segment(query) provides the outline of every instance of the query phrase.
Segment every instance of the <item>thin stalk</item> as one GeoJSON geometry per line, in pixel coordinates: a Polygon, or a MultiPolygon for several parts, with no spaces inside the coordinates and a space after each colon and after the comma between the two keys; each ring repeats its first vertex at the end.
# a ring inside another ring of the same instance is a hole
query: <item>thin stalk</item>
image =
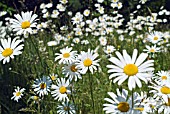
{"type": "Polygon", "coordinates": [[[90,87],[90,91],[92,102],[93,114],[95,114],[94,104],[93,91],[93,75],[92,77],[90,73],[89,72],[89,77],[90,87]]]}
{"type": "Polygon", "coordinates": [[[133,92],[134,94],[133,90],[135,89],[132,89],[132,109],[134,106],[134,99],[133,92]]]}

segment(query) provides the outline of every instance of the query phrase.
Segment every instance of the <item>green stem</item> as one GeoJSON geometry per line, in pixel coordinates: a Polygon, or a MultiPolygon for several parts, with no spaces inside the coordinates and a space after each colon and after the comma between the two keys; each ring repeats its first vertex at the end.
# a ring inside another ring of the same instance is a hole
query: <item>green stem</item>
{"type": "Polygon", "coordinates": [[[93,114],[95,114],[94,104],[93,91],[93,76],[91,76],[90,72],[89,74],[89,78],[90,86],[90,90],[92,102],[93,114]]]}

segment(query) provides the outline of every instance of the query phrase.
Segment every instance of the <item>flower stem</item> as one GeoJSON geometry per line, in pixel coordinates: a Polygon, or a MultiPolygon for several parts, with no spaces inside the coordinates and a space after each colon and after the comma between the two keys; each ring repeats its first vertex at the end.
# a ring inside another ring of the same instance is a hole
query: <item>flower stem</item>
{"type": "Polygon", "coordinates": [[[93,76],[91,76],[90,72],[89,74],[89,78],[90,86],[90,90],[92,102],[93,114],[95,114],[94,104],[93,91],[93,76]]]}

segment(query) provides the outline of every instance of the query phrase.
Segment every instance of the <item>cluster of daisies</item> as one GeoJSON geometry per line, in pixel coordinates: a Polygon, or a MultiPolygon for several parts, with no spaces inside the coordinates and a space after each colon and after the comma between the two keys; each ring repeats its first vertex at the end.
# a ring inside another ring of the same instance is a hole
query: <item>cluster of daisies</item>
{"type": "Polygon", "coordinates": [[[120,90],[121,89],[117,89],[117,94],[112,92],[108,92],[108,95],[112,98],[105,98],[105,101],[110,102],[102,105],[104,106],[103,110],[107,113],[116,114],[143,114],[158,113],[169,114],[170,112],[170,81],[170,71],[159,71],[156,73],[152,72],[154,71],[154,60],[148,59],[150,60],[145,60],[149,57],[147,53],[141,53],[138,58],[137,55],[138,52],[135,48],[132,55],[132,57],[128,54],[127,54],[126,50],[123,50],[122,55],[119,51],[115,52],[115,53],[118,58],[114,57],[112,57],[108,60],[113,64],[106,66],[109,68],[108,73],[111,73],[108,79],[112,79],[113,83],[117,83],[118,85],[122,85],[124,82],[128,87],[128,88],[131,93],[128,94],[128,91],[124,89],[120,90]],[[145,82],[145,84],[149,85],[149,89],[140,93],[139,93],[135,91],[137,87],[141,88],[142,84],[141,80],[145,82]],[[125,81],[128,80],[127,82],[125,81]]]}
{"type": "MultiPolygon", "coordinates": [[[[38,16],[31,11],[22,12],[13,16],[17,19],[7,18],[6,22],[7,27],[3,27],[3,22],[0,22],[0,60],[4,64],[9,63],[11,59],[14,59],[14,56],[20,55],[24,50],[24,43],[30,35],[38,34],[39,32],[43,32],[48,28],[53,35],[53,41],[48,41],[47,46],[58,46],[62,44],[63,47],[59,52],[55,53],[55,58],[53,61],[62,66],[62,78],[60,74],[52,73],[48,75],[44,75],[38,78],[33,81],[30,90],[34,91],[34,95],[31,95],[31,99],[36,103],[43,101],[46,96],[51,95],[55,100],[60,102],[61,104],[57,106],[57,113],[62,114],[76,114],[76,107],[74,103],[72,103],[71,95],[74,94],[74,89],[73,82],[78,82],[85,74],[89,73],[93,74],[100,71],[102,67],[106,67],[108,69],[107,73],[109,79],[115,84],[122,87],[126,86],[128,89],[116,89],[116,93],[112,92],[108,92],[108,96],[112,97],[103,99],[108,103],[103,104],[103,110],[105,113],[118,114],[136,114],[159,113],[170,114],[170,72],[161,70],[161,71],[156,72],[154,66],[154,58],[157,52],[167,52],[169,47],[170,33],[168,32],[153,31],[155,26],[160,22],[166,23],[167,19],[159,20],[157,15],[170,15],[169,11],[162,8],[158,14],[153,13],[149,16],[146,17],[142,16],[133,16],[141,9],[141,5],[145,4],[148,0],[140,0],[137,8],[138,10],[131,13],[130,20],[125,27],[125,30],[121,29],[123,25],[124,19],[123,15],[118,12],[124,5],[118,0],[111,0],[109,6],[112,12],[107,12],[107,8],[103,4],[104,0],[98,0],[94,5],[94,12],[92,9],[88,8],[81,12],[77,12],[73,15],[72,11],[67,11],[68,0],[60,0],[55,8],[52,3],[45,4],[41,4],[40,9],[42,14],[43,20],[39,22],[38,16]],[[131,37],[136,37],[135,42],[142,39],[142,42],[147,44],[140,54],[137,54],[141,51],[134,49],[132,55],[128,54],[126,50],[119,51],[118,46],[111,43],[116,38],[121,41],[128,41],[127,34],[131,37]],[[79,51],[81,50],[74,51],[73,47],[79,44],[88,46],[88,44],[93,43],[94,40],[97,45],[95,50],[88,49],[84,51],[79,51]],[[70,20],[70,25],[64,25],[58,28],[56,26],[56,21],[66,14],[70,20]],[[99,53],[96,51],[102,48],[101,52],[103,52],[111,64],[102,66],[99,63],[101,59],[99,53]],[[135,90],[140,89],[148,84],[149,90],[139,93],[135,90]],[[137,33],[136,30],[141,31],[143,30],[143,25],[148,29],[149,33],[137,33]],[[6,30],[11,31],[11,35],[7,35],[6,30]],[[71,47],[66,46],[69,40],[71,47]],[[94,16],[94,14],[98,14],[100,16],[94,16]],[[60,28],[60,33],[56,31],[60,28]]],[[[18,87],[14,91],[11,99],[18,102],[22,97],[26,96],[25,92],[29,91],[24,88],[18,87]]],[[[0,15],[5,15],[5,12],[1,12],[0,15]]]]}

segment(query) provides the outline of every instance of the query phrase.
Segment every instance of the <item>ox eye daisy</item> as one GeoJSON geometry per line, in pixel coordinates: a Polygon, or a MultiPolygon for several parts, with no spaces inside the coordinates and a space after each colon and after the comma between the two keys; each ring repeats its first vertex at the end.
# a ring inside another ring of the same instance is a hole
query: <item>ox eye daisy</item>
{"type": "Polygon", "coordinates": [[[23,95],[24,90],[25,92],[25,88],[20,89],[20,87],[17,87],[15,90],[15,92],[13,92],[13,97],[10,99],[15,99],[13,100],[18,102],[19,98],[20,100],[23,95]]]}
{"type": "Polygon", "coordinates": [[[108,104],[103,104],[104,108],[103,109],[106,113],[115,114],[140,114],[140,111],[138,110],[134,110],[132,106],[132,102],[133,102],[133,106],[136,107],[136,105],[139,101],[137,100],[138,94],[136,93],[133,94],[133,100],[131,95],[128,99],[128,91],[124,89],[122,90],[122,94],[118,88],[117,90],[117,96],[116,94],[112,92],[108,92],[108,93],[111,98],[112,99],[108,98],[103,99],[108,102],[110,103],[108,104]]]}
{"type": "Polygon", "coordinates": [[[34,26],[35,28],[37,23],[35,22],[37,17],[39,17],[35,14],[32,15],[33,12],[32,11],[30,12],[21,12],[21,16],[18,14],[17,14],[13,16],[17,19],[12,19],[10,20],[11,26],[13,29],[13,31],[16,31],[18,35],[29,33],[31,34],[33,30],[32,29],[34,26]]]}
{"type": "Polygon", "coordinates": [[[151,43],[155,44],[164,39],[162,39],[163,34],[160,32],[155,32],[153,33],[152,33],[148,35],[148,39],[151,43]]]}
{"type": "Polygon", "coordinates": [[[11,57],[13,60],[14,56],[15,55],[19,55],[23,52],[21,52],[22,48],[23,50],[24,44],[20,44],[22,43],[22,40],[17,40],[15,37],[13,40],[10,38],[7,39],[9,40],[5,39],[1,39],[1,45],[3,46],[0,46],[0,61],[3,60],[3,64],[5,64],[7,61],[7,64],[10,60],[11,57]]]}
{"type": "Polygon", "coordinates": [[[68,102],[62,102],[62,104],[57,106],[58,111],[56,112],[59,114],[76,114],[76,112],[74,104],[72,104],[68,102]]]}
{"type": "Polygon", "coordinates": [[[55,100],[62,101],[69,101],[69,99],[67,95],[67,94],[71,93],[71,92],[68,87],[69,87],[69,80],[67,80],[64,78],[59,79],[59,77],[56,81],[57,84],[56,85],[52,84],[51,89],[53,89],[53,91],[51,91],[51,93],[55,100]]]}
{"type": "Polygon", "coordinates": [[[74,80],[77,81],[77,79],[82,79],[80,72],[78,68],[76,68],[76,64],[74,63],[70,63],[72,64],[65,65],[63,68],[63,73],[67,78],[68,76],[70,80],[74,80]]]}
{"type": "Polygon", "coordinates": [[[97,67],[99,67],[99,63],[98,65],[99,59],[96,60],[96,59],[98,56],[98,54],[96,53],[93,52],[95,51],[88,49],[88,52],[86,52],[82,51],[80,55],[78,55],[78,57],[76,61],[76,66],[77,64],[76,68],[80,69],[80,71],[83,75],[84,74],[88,71],[88,68],[93,75],[94,70],[97,70],[97,67]]]}
{"type": "Polygon", "coordinates": [[[67,47],[62,49],[61,48],[60,53],[58,53],[54,54],[58,56],[55,58],[55,61],[59,60],[59,64],[64,63],[62,64],[67,64],[71,63],[75,61],[76,51],[71,51],[72,49],[72,47],[70,48],[67,47]]]}
{"type": "Polygon", "coordinates": [[[116,83],[117,81],[119,86],[120,85],[127,79],[128,79],[128,86],[129,90],[133,90],[131,89],[136,88],[136,84],[138,87],[142,87],[142,84],[140,80],[143,80],[146,84],[148,81],[148,80],[151,76],[151,74],[147,72],[150,72],[154,70],[153,65],[154,65],[153,63],[154,61],[153,60],[149,60],[145,61],[145,60],[148,56],[149,55],[145,53],[141,53],[137,59],[137,53],[138,53],[137,49],[134,49],[132,57],[132,59],[129,54],[127,54],[126,50],[123,50],[123,55],[121,55],[117,50],[116,55],[117,55],[119,59],[115,58],[117,57],[112,57],[108,60],[110,61],[114,64],[110,65],[107,65],[108,69],[109,67],[108,73],[112,73],[109,77],[110,79],[114,78],[113,82],[116,83]]]}
{"type": "Polygon", "coordinates": [[[38,94],[39,94],[40,97],[46,95],[48,95],[49,90],[50,92],[51,81],[49,77],[45,76],[41,77],[43,78],[37,79],[35,80],[33,85],[31,86],[33,87],[35,92],[38,94]]]}

